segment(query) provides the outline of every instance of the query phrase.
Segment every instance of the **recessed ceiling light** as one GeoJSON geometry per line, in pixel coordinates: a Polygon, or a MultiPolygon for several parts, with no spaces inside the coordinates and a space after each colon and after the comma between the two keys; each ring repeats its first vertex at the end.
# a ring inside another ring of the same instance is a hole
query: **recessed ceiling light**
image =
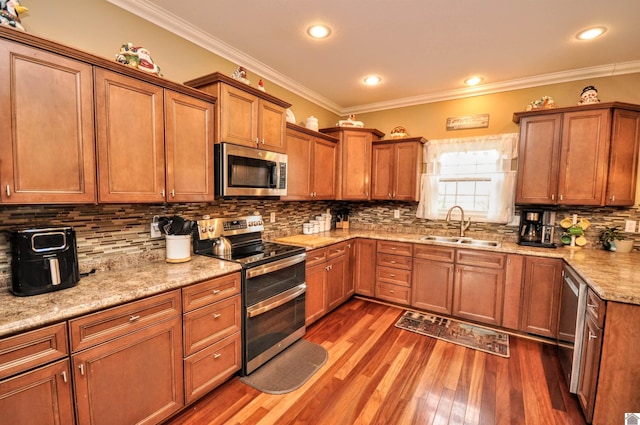
{"type": "Polygon", "coordinates": [[[322,39],[327,37],[331,34],[331,30],[328,26],[320,24],[316,24],[311,26],[307,28],[307,34],[313,38],[318,39],[322,39]]]}
{"type": "Polygon", "coordinates": [[[381,77],[375,75],[371,75],[364,78],[364,83],[368,85],[375,85],[380,84],[382,80],[381,77]]]}
{"type": "Polygon", "coordinates": [[[464,83],[471,86],[476,85],[483,81],[483,78],[479,77],[475,76],[477,77],[472,77],[465,80],[464,83]]]}
{"type": "Polygon", "coordinates": [[[582,31],[577,34],[576,38],[580,40],[591,40],[600,36],[606,32],[606,27],[593,27],[595,28],[590,28],[582,31]]]}

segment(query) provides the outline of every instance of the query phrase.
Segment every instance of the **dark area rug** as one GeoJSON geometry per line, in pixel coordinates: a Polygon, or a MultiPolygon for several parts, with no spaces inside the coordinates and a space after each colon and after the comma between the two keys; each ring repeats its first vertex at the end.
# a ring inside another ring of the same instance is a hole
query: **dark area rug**
{"type": "Polygon", "coordinates": [[[396,324],[396,327],[439,339],[461,345],[467,347],[503,357],[509,357],[509,335],[504,333],[478,326],[469,324],[452,319],[429,314],[407,311],[403,315],[396,324]]]}
{"type": "Polygon", "coordinates": [[[322,346],[305,340],[300,339],[282,352],[249,375],[241,378],[240,381],[266,393],[275,394],[282,394],[290,392],[302,386],[316,372],[325,364],[328,358],[328,353],[322,346]]]}

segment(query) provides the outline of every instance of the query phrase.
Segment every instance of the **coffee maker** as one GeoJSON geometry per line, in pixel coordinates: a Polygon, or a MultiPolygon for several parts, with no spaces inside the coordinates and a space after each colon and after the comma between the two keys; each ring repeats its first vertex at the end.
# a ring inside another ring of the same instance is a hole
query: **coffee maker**
{"type": "Polygon", "coordinates": [[[12,283],[11,292],[18,296],[27,296],[45,293],[75,286],[79,279],[79,273],[75,232],[72,227],[57,227],[35,229],[13,230],[10,235],[12,252],[12,283]]]}
{"type": "Polygon", "coordinates": [[[546,247],[554,248],[557,246],[553,242],[554,232],[555,212],[541,209],[522,209],[518,238],[518,244],[522,245],[546,247]]]}

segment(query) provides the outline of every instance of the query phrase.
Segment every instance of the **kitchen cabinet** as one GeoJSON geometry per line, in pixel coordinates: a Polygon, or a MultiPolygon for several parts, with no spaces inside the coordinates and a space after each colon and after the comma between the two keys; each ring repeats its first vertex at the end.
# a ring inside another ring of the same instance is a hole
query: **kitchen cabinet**
{"type": "Polygon", "coordinates": [[[242,368],[241,335],[241,299],[240,295],[241,279],[239,272],[196,284],[182,289],[183,297],[183,318],[185,402],[191,403],[222,383],[242,368]]]}
{"type": "Polygon", "coordinates": [[[217,72],[185,82],[185,85],[196,88],[217,97],[216,108],[216,118],[217,126],[215,139],[216,143],[225,142],[277,152],[285,152],[286,109],[292,105],[269,94],[217,72]]]}
{"type": "Polygon", "coordinates": [[[74,424],[74,418],[71,375],[69,361],[66,322],[9,337],[0,339],[0,411],[2,415],[0,422],[14,425],[25,425],[34,423],[34,418],[38,419],[39,423],[64,424],[74,424]]]}
{"type": "Polygon", "coordinates": [[[336,198],[337,165],[338,140],[332,137],[288,123],[287,128],[286,147],[285,152],[288,156],[288,166],[287,195],[280,198],[284,200],[331,200],[336,198]]]}
{"type": "Polygon", "coordinates": [[[423,165],[422,160],[423,146],[426,141],[423,137],[380,141],[374,142],[372,148],[372,154],[371,199],[414,201],[419,201],[419,183],[423,165]]]}
{"type": "Polygon", "coordinates": [[[96,203],[96,173],[92,66],[67,57],[24,45],[0,39],[0,72],[3,76],[0,86],[0,108],[4,122],[0,129],[0,149],[3,159],[0,163],[0,204],[63,204],[96,203]]]}
{"type": "Polygon", "coordinates": [[[76,412],[79,423],[87,424],[138,423],[158,423],[180,409],[184,404],[182,356],[182,322],[180,289],[73,319],[69,323],[74,374],[76,412]]]}
{"type": "Polygon", "coordinates": [[[327,252],[327,311],[329,312],[347,300],[349,296],[348,283],[348,265],[347,242],[341,242],[329,246],[327,252]]]}
{"type": "Polygon", "coordinates": [[[99,202],[112,202],[161,203],[167,201],[184,202],[213,200],[213,105],[204,101],[166,90],[153,84],[103,69],[95,69],[98,166],[99,173],[98,194],[99,202]]]}
{"type": "Polygon", "coordinates": [[[516,330],[520,330],[520,322],[522,298],[522,288],[524,268],[524,256],[517,254],[507,254],[506,258],[505,273],[505,282],[502,326],[507,329],[516,330]]]}
{"type": "Polygon", "coordinates": [[[507,255],[479,250],[457,249],[456,252],[453,300],[453,315],[456,317],[498,326],[502,326],[502,318],[504,287],[504,267],[507,255]]]}
{"type": "Polygon", "coordinates": [[[412,260],[413,245],[409,243],[385,241],[377,241],[376,266],[376,276],[375,297],[384,300],[409,306],[411,298],[412,260]]]}
{"type": "Polygon", "coordinates": [[[414,247],[412,293],[411,306],[436,313],[451,315],[453,310],[454,267],[455,249],[451,247],[432,245],[426,245],[416,244],[414,247]]]}
{"type": "Polygon", "coordinates": [[[516,204],[575,205],[592,205],[596,206],[611,205],[634,205],[637,173],[640,115],[640,105],[616,103],[586,105],[552,110],[532,111],[514,114],[514,122],[520,123],[520,139],[516,196],[516,204]]]}
{"type": "Polygon", "coordinates": [[[338,178],[336,199],[343,200],[371,200],[371,173],[372,145],[373,141],[381,139],[385,134],[375,129],[341,127],[320,129],[321,132],[339,139],[338,148],[338,178]]]}
{"type": "Polygon", "coordinates": [[[376,261],[376,240],[359,238],[355,242],[354,262],[353,266],[355,293],[359,295],[374,297],[375,293],[375,267],[371,267],[376,261]]]}
{"type": "Polygon", "coordinates": [[[582,341],[583,347],[577,393],[578,398],[586,418],[587,422],[591,423],[595,405],[596,389],[603,338],[604,319],[606,310],[606,304],[590,289],[588,289],[587,298],[587,307],[585,317],[585,325],[582,337],[582,341]]]}
{"type": "Polygon", "coordinates": [[[556,338],[557,334],[559,305],[562,280],[563,259],[525,256],[524,261],[524,268],[521,323],[520,331],[551,338],[556,338]]]}

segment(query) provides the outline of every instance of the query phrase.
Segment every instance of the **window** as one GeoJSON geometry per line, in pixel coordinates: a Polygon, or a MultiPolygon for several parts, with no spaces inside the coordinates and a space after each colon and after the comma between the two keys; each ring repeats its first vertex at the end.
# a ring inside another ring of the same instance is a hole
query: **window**
{"type": "Polygon", "coordinates": [[[444,219],[449,208],[455,205],[461,206],[467,215],[478,221],[507,223],[511,221],[514,211],[515,171],[511,170],[512,160],[516,157],[517,147],[517,134],[505,134],[489,136],[455,139],[431,140],[424,146],[427,169],[427,173],[422,176],[420,202],[418,207],[417,218],[444,219]]]}

